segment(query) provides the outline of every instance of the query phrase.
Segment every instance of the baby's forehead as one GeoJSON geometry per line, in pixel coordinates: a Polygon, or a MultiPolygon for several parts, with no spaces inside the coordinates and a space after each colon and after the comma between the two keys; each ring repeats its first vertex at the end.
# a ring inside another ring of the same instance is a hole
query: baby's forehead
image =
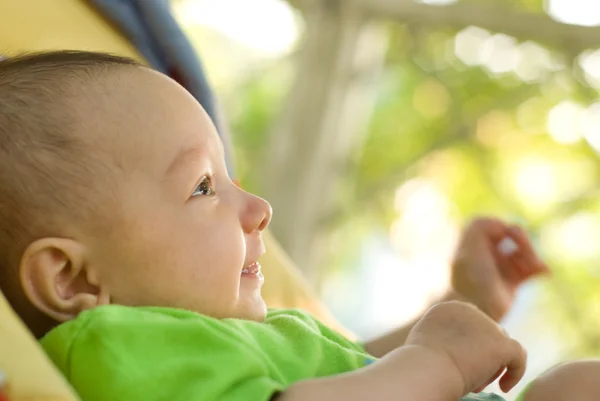
{"type": "Polygon", "coordinates": [[[219,139],[209,118],[197,101],[183,88],[164,75],[142,68],[135,68],[115,74],[102,86],[97,89],[98,96],[87,95],[83,106],[86,110],[80,131],[90,138],[91,145],[110,155],[120,165],[133,166],[151,165],[157,168],[165,168],[164,164],[169,162],[181,151],[187,149],[208,149],[220,146],[219,139]]]}

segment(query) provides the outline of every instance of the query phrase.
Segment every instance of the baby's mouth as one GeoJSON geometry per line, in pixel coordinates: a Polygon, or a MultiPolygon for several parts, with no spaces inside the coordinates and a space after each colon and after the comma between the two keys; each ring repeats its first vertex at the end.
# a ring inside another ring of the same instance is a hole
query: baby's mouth
{"type": "Polygon", "coordinates": [[[257,261],[255,261],[244,267],[241,272],[242,276],[253,276],[262,277],[261,268],[261,264],[257,261]]]}

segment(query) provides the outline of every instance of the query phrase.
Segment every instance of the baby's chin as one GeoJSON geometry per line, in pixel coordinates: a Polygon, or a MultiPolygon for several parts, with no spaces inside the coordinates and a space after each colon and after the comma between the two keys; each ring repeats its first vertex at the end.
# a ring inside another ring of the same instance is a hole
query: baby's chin
{"type": "Polygon", "coordinates": [[[267,315],[267,307],[261,293],[261,287],[250,287],[240,286],[240,290],[234,314],[237,315],[231,317],[260,322],[264,321],[267,315]]]}
{"type": "Polygon", "coordinates": [[[259,299],[255,299],[250,303],[244,305],[240,308],[240,312],[238,318],[252,321],[263,322],[267,315],[267,306],[262,297],[257,298],[259,299]]]}
{"type": "Polygon", "coordinates": [[[252,294],[255,296],[247,296],[238,298],[236,302],[226,306],[222,304],[220,308],[214,308],[214,303],[212,308],[207,308],[205,304],[191,309],[201,314],[218,319],[237,319],[251,321],[262,322],[266,319],[267,313],[267,307],[265,302],[259,294],[252,294]]]}

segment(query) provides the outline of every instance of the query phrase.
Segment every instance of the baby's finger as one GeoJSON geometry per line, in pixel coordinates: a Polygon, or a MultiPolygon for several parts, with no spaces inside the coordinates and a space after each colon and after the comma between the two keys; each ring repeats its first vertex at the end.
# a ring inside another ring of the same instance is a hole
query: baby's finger
{"type": "Polygon", "coordinates": [[[516,254],[518,255],[513,255],[512,259],[517,267],[517,270],[522,274],[522,278],[526,279],[532,276],[549,273],[550,271],[546,264],[539,259],[533,262],[524,258],[522,255],[516,254]]]}
{"type": "Polygon", "coordinates": [[[519,248],[515,241],[510,237],[506,236],[498,245],[495,253],[495,257],[503,277],[511,282],[520,282],[532,275],[527,264],[519,252],[519,248]]]}
{"type": "Polygon", "coordinates": [[[533,263],[520,254],[516,254],[511,256],[511,264],[516,272],[518,272],[519,278],[520,280],[524,280],[529,278],[534,275],[539,273],[539,263],[533,263]]]}
{"type": "Polygon", "coordinates": [[[480,386],[473,391],[474,393],[478,393],[482,391],[489,385],[492,383],[504,372],[505,368],[503,367],[502,367],[484,384],[480,386]]]}
{"type": "Polygon", "coordinates": [[[548,272],[549,270],[546,264],[541,261],[532,245],[531,241],[525,231],[520,227],[516,225],[513,225],[509,228],[510,236],[515,242],[519,248],[519,252],[524,258],[533,274],[548,272]]]}
{"type": "Polygon", "coordinates": [[[509,350],[508,351],[510,358],[507,364],[507,370],[500,380],[499,384],[502,391],[507,392],[511,390],[522,378],[525,372],[527,359],[527,355],[525,350],[521,345],[521,344],[514,340],[510,340],[509,350]]]}
{"type": "Polygon", "coordinates": [[[467,231],[471,233],[483,234],[487,237],[494,243],[498,242],[507,235],[509,227],[501,220],[494,218],[485,217],[483,218],[478,218],[472,221],[467,231]]]}
{"type": "Polygon", "coordinates": [[[531,245],[531,242],[527,234],[520,226],[516,225],[511,225],[508,230],[510,236],[517,244],[521,252],[534,254],[535,252],[531,245]]]}
{"type": "Polygon", "coordinates": [[[526,232],[520,227],[516,225],[509,226],[509,233],[510,237],[514,240],[518,247],[520,253],[533,262],[538,260],[535,249],[533,247],[530,239],[526,232]]]}

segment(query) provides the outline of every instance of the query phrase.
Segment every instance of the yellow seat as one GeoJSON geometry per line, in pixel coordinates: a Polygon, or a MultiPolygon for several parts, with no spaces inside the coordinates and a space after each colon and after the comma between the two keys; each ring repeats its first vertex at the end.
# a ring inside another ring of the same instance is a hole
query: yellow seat
{"type": "Polygon", "coordinates": [[[6,376],[9,387],[8,392],[10,396],[9,401],[75,401],[77,398],[71,388],[53,366],[47,357],[41,350],[36,340],[28,331],[11,309],[0,291],[0,369],[6,376]]]}
{"type": "MultiPolygon", "coordinates": [[[[63,49],[72,49],[108,52],[128,56],[141,60],[139,53],[108,21],[103,18],[84,0],[41,1],[37,0],[0,0],[0,13],[2,20],[0,27],[0,52],[11,53],[63,49]]],[[[0,292],[0,369],[6,373],[11,390],[11,401],[56,400],[66,401],[76,399],[69,387],[48,361],[35,340],[12,311],[0,292]]],[[[300,307],[306,309],[325,322],[339,330],[343,330],[331,317],[299,272],[272,236],[267,232],[264,237],[268,252],[261,261],[266,278],[263,293],[269,307],[300,307]]]]}

